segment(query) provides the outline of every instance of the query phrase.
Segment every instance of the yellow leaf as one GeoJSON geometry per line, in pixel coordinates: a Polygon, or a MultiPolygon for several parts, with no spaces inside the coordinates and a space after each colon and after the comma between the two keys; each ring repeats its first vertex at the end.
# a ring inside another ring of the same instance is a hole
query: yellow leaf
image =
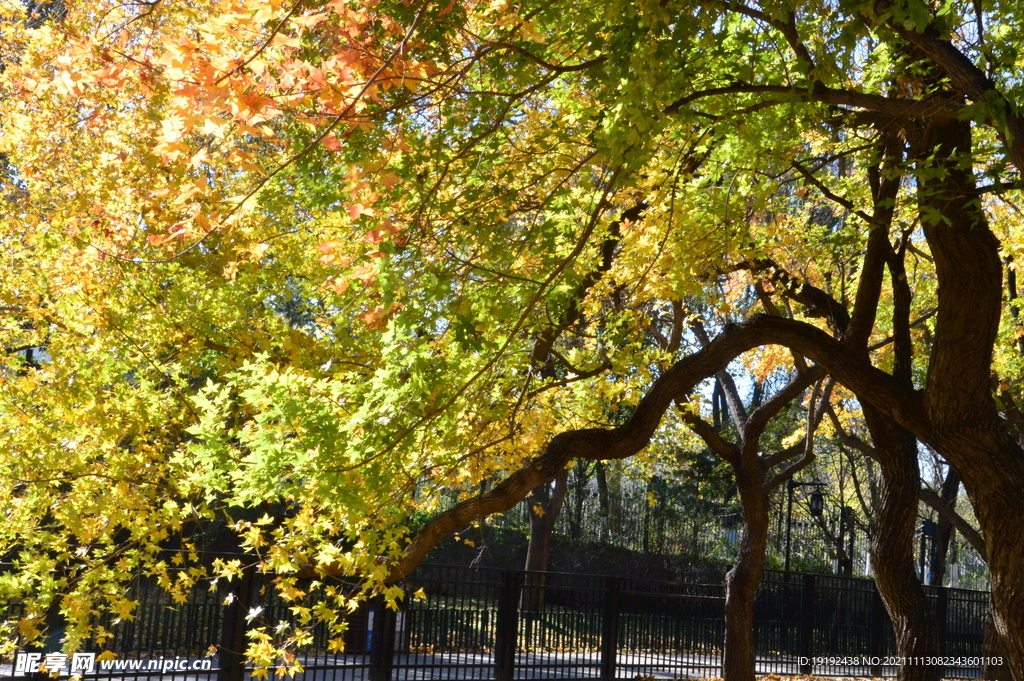
{"type": "Polygon", "coordinates": [[[276,47],[288,47],[297,48],[301,47],[301,42],[296,38],[283,35],[279,33],[280,34],[275,35],[272,41],[272,45],[276,47]]]}
{"type": "Polygon", "coordinates": [[[19,631],[24,638],[31,641],[40,635],[40,630],[35,625],[38,620],[35,618],[30,618],[26,617],[21,619],[18,624],[19,631]]]}

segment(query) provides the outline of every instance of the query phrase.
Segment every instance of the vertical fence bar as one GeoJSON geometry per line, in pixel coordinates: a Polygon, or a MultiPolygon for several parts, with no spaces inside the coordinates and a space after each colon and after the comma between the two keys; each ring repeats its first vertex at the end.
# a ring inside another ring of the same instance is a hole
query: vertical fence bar
{"type": "Polygon", "coordinates": [[[510,571],[505,573],[502,586],[495,625],[494,658],[495,668],[494,673],[495,681],[512,681],[515,670],[515,660],[517,644],[518,618],[518,608],[522,582],[522,573],[515,571],[510,571]]]}
{"type": "Polygon", "coordinates": [[[938,585],[936,594],[935,615],[938,629],[939,647],[939,655],[945,655],[948,650],[947,640],[949,629],[948,589],[938,585]]]}
{"type": "Polygon", "coordinates": [[[374,626],[371,638],[369,681],[391,681],[394,661],[396,626],[396,612],[387,606],[386,599],[379,597],[375,608],[374,621],[374,626]]]}
{"type": "Polygon", "coordinates": [[[614,577],[607,577],[606,584],[602,621],[601,654],[601,678],[605,681],[613,681],[616,677],[616,658],[618,643],[618,631],[619,599],[621,586],[619,578],[614,577]]]}
{"type": "Polygon", "coordinates": [[[802,581],[801,598],[801,624],[799,641],[800,645],[800,656],[807,659],[809,663],[800,665],[800,674],[812,674],[812,666],[809,661],[813,654],[813,642],[815,619],[816,593],[815,574],[805,574],[802,581]]]}

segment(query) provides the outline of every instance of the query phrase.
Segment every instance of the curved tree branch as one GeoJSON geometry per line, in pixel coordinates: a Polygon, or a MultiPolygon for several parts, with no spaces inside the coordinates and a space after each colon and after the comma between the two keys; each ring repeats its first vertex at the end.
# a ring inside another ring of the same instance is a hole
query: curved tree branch
{"type": "Polygon", "coordinates": [[[806,87],[779,85],[764,85],[745,83],[734,83],[730,85],[698,91],[680,98],[666,107],[663,112],[670,115],[677,113],[684,107],[703,98],[731,94],[765,94],[790,95],[794,100],[813,101],[842,106],[850,106],[886,114],[898,119],[917,118],[934,118],[957,119],[962,108],[953,103],[942,100],[923,100],[895,98],[847,90],[829,88],[822,83],[815,83],[813,87],[806,87]]]}
{"type": "Polygon", "coordinates": [[[676,363],[655,381],[627,422],[613,429],[590,428],[564,432],[554,436],[542,453],[494,487],[445,511],[426,524],[411,540],[404,556],[392,564],[387,581],[400,580],[419,564],[431,549],[442,539],[471,521],[510,509],[538,485],[552,480],[573,459],[622,459],[638,453],[649,443],[665,412],[675,400],[688,395],[699,382],[725,368],[733,358],[753,348],[768,344],[787,346],[812,359],[838,381],[905,427],[921,433],[928,440],[928,424],[924,417],[919,394],[902,386],[889,375],[874,367],[825,332],[807,323],[770,316],[759,316],[741,324],[728,325],[708,346],[676,363]]]}
{"type": "Polygon", "coordinates": [[[683,404],[678,404],[681,417],[694,432],[719,456],[728,463],[734,466],[739,465],[740,450],[735,444],[722,438],[712,425],[692,413],[686,411],[683,404]]]}
{"type": "MultiPolygon", "coordinates": [[[[988,122],[995,127],[1010,159],[1019,171],[1024,172],[1024,120],[1017,114],[1015,106],[1010,102],[992,79],[949,41],[941,38],[937,30],[930,26],[921,32],[909,30],[896,21],[888,20],[887,25],[901,38],[917,48],[947,74],[955,89],[976,103],[986,102],[995,109],[988,122]]],[[[875,11],[881,14],[891,6],[890,2],[883,0],[875,4],[875,11]]]]}

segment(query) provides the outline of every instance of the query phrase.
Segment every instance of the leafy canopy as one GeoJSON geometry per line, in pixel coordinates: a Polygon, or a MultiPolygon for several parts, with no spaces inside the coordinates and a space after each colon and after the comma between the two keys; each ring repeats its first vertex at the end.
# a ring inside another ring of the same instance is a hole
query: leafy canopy
{"type": "MultiPolygon", "coordinates": [[[[703,317],[714,329],[749,315],[754,301],[749,263],[767,261],[846,303],[856,287],[872,201],[866,170],[880,163],[880,141],[901,111],[970,118],[978,124],[977,174],[1009,184],[1002,101],[990,96],[961,104],[895,75],[918,68],[900,51],[901,32],[934,30],[998,76],[1005,96],[1014,101],[1021,86],[1017,6],[998,2],[977,18],[970,3],[769,1],[754,5],[714,2],[396,2],[392,0],[241,0],[135,3],[70,0],[53,13],[11,2],[3,3],[0,150],[5,157],[0,306],[5,347],[0,385],[1,493],[6,514],[0,545],[19,570],[0,575],[0,594],[29,604],[20,633],[32,635],[53,603],[70,622],[68,648],[99,634],[99,609],[131,616],[122,585],[136,573],[155,574],[179,599],[209,574],[236,575],[237,562],[200,568],[201,528],[225,519],[266,569],[279,572],[285,598],[303,598],[290,575],[314,574],[320,621],[339,624],[351,593],[329,587],[325,573],[359,575],[370,588],[384,584],[418,519],[435,514],[449,494],[465,495],[524,466],[559,431],[621,425],[665,368],[699,345],[683,321],[703,317]],[[27,364],[16,348],[43,348],[50,361],[27,364]]],[[[934,306],[934,275],[916,219],[915,181],[905,182],[897,197],[893,237],[914,244],[915,319],[934,306]]],[[[759,382],[793,373],[793,355],[769,345],[742,358],[759,382]]],[[[1021,247],[1014,205],[994,193],[984,201],[1010,255],[1021,247]]],[[[672,415],[646,455],[653,459],[686,434],[672,415]]],[[[255,659],[268,664],[280,649],[257,636],[255,659]]],[[[824,327],[813,311],[792,313],[824,327]]]]}

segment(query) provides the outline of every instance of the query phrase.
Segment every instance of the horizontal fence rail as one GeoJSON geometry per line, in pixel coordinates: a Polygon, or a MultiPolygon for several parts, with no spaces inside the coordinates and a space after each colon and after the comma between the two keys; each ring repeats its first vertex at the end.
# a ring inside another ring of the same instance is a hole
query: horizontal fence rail
{"type": "MultiPolygon", "coordinates": [[[[460,680],[701,678],[721,676],[725,594],[722,585],[690,584],[603,576],[422,565],[402,585],[407,595],[392,610],[380,599],[367,604],[350,617],[342,651],[333,651],[325,626],[309,624],[311,643],[297,653],[303,681],[410,681],[414,679],[460,680]]],[[[295,604],[277,597],[272,576],[249,571],[241,581],[202,584],[186,604],[175,604],[153,583],[139,580],[131,597],[139,603],[134,619],[102,623],[113,637],[85,649],[87,654],[108,653],[81,675],[86,679],[149,679],[157,677],[203,681],[243,681],[253,673],[243,662],[248,630],[259,624],[276,627],[296,625],[295,604]]],[[[767,571],[754,605],[754,638],[758,673],[877,677],[895,675],[895,644],[891,624],[872,580],[767,571]]],[[[988,605],[988,593],[938,587],[924,587],[939,624],[947,678],[979,678],[982,673],[988,605]]],[[[0,675],[25,678],[29,676],[13,659],[2,661],[0,675]]],[[[36,666],[56,651],[56,636],[34,653],[36,666]]],[[[17,617],[19,608],[8,608],[5,619],[17,617]]]]}

